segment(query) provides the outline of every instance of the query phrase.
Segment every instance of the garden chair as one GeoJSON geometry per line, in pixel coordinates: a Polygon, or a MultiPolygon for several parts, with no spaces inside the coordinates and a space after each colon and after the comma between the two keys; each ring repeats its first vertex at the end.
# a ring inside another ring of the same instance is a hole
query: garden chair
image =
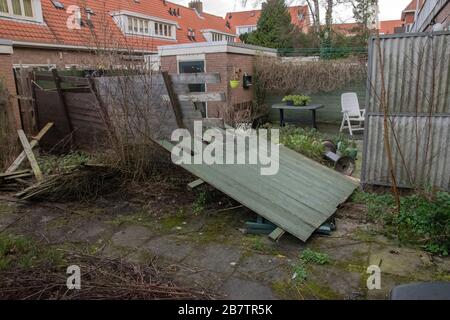
{"type": "Polygon", "coordinates": [[[342,94],[341,99],[341,105],[342,109],[343,117],[340,129],[340,132],[348,128],[351,136],[353,136],[353,131],[365,130],[362,124],[365,119],[365,109],[360,109],[357,94],[353,92],[349,92],[351,93],[346,93],[342,94]],[[352,122],[358,122],[358,124],[353,124],[352,126],[352,122]]]}

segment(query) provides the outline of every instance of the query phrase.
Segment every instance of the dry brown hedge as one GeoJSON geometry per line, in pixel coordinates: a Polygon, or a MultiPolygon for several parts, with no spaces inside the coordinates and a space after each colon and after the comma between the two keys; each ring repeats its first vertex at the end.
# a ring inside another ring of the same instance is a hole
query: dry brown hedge
{"type": "Polygon", "coordinates": [[[353,60],[327,61],[316,61],[300,62],[295,60],[289,61],[271,57],[260,56],[256,58],[255,67],[255,82],[257,93],[257,97],[261,103],[261,95],[270,94],[292,94],[290,93],[313,94],[323,92],[331,92],[345,87],[352,83],[365,81],[366,77],[366,63],[353,60]]]}

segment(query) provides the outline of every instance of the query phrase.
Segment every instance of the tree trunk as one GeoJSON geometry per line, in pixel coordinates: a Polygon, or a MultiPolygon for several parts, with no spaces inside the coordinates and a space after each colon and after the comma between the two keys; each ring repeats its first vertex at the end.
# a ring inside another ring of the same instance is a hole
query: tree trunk
{"type": "Polygon", "coordinates": [[[333,14],[333,0],[327,0],[326,5],[327,3],[326,9],[325,22],[327,31],[329,31],[331,30],[333,14]]]}

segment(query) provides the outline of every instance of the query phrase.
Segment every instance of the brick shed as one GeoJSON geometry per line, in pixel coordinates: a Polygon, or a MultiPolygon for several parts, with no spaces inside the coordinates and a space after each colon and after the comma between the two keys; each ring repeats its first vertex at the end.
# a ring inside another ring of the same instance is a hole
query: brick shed
{"type": "Polygon", "coordinates": [[[254,61],[256,56],[261,54],[273,56],[277,56],[277,50],[261,47],[246,45],[239,43],[231,43],[225,42],[209,42],[190,44],[184,44],[164,46],[158,47],[162,71],[167,71],[170,73],[182,73],[197,72],[220,73],[221,77],[221,83],[212,85],[193,87],[190,91],[223,92],[226,94],[226,102],[208,102],[204,107],[204,116],[210,118],[227,118],[227,113],[240,105],[245,105],[254,101],[254,91],[252,86],[244,87],[244,75],[252,76],[254,69],[254,61]],[[235,89],[231,89],[230,82],[236,73],[240,81],[239,87],[235,89]]]}

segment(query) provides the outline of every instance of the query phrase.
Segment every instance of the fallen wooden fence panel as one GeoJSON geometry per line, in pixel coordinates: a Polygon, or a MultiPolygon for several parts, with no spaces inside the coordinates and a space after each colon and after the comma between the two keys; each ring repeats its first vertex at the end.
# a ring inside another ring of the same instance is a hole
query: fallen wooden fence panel
{"type": "MultiPolygon", "coordinates": [[[[304,241],[308,239],[314,231],[318,228],[334,214],[338,206],[344,202],[358,186],[358,182],[297,153],[280,145],[279,162],[279,170],[274,176],[264,176],[260,174],[261,165],[237,164],[231,165],[181,164],[182,167],[196,176],[234,199],[284,230],[304,241]]],[[[175,147],[170,141],[162,140],[160,144],[170,152],[175,147]]]]}

